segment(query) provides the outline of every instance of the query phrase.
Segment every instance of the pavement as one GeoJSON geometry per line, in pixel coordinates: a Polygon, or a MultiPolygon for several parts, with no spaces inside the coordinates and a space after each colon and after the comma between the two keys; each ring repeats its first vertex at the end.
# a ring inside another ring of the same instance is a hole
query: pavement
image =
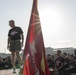
{"type": "Polygon", "coordinates": [[[0,75],[19,75],[18,72],[19,74],[19,69],[16,70],[17,73],[13,73],[13,70],[11,69],[7,69],[9,70],[0,70],[0,75]]]}

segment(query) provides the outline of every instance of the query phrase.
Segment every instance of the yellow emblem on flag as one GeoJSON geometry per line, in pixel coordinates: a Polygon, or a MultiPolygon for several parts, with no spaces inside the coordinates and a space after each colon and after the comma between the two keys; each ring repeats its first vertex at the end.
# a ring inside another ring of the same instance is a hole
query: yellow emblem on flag
{"type": "Polygon", "coordinates": [[[42,70],[45,74],[45,67],[44,56],[43,52],[42,51],[42,55],[41,66],[42,70]]]}

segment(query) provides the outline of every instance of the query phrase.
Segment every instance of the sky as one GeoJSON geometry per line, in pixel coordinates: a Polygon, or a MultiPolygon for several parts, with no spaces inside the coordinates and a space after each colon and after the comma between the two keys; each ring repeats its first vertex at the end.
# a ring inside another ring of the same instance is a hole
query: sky
{"type": "MultiPolygon", "coordinates": [[[[45,47],[60,48],[68,47],[72,47],[76,48],[76,0],[38,0],[38,9],[40,17],[41,24],[42,30],[44,41],[44,43],[45,47]]],[[[10,51],[8,50],[7,49],[7,44],[8,32],[10,28],[8,22],[8,21],[13,19],[15,21],[15,25],[18,26],[19,26],[23,29],[24,33],[24,37],[25,39],[24,44],[25,44],[27,33],[28,28],[29,24],[30,17],[31,13],[32,5],[33,0],[0,0],[0,36],[1,34],[0,39],[0,53],[7,53],[10,51]]]]}

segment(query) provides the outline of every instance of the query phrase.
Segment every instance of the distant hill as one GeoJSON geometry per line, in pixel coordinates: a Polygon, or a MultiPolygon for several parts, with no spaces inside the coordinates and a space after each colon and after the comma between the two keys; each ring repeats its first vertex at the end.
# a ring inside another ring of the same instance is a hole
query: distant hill
{"type": "MultiPolygon", "coordinates": [[[[57,50],[61,50],[62,54],[64,52],[71,54],[75,54],[74,53],[75,48],[71,47],[66,48],[68,47],[64,48],[56,48],[46,47],[45,50],[46,55],[49,54],[53,55],[54,53],[55,55],[57,50]]],[[[4,57],[11,56],[11,54],[10,54],[0,53],[0,56],[6,58],[4,57]]],[[[20,53],[21,57],[23,54],[23,49],[20,53]]]]}
{"type": "Polygon", "coordinates": [[[66,53],[70,54],[74,54],[74,52],[75,48],[71,47],[61,48],[54,48],[49,47],[45,48],[45,50],[46,54],[52,54],[50,55],[56,54],[57,50],[61,50],[62,53],[66,52],[66,53]]]}
{"type": "Polygon", "coordinates": [[[46,55],[49,54],[54,54],[54,50],[53,52],[54,49],[50,47],[46,47],[45,49],[46,55]]]}

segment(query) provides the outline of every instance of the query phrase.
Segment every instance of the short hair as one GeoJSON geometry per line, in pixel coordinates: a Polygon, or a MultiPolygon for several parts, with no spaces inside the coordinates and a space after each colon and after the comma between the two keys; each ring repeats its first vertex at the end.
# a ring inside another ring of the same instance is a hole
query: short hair
{"type": "Polygon", "coordinates": [[[61,53],[61,51],[59,50],[56,51],[61,53]]]}
{"type": "Polygon", "coordinates": [[[52,56],[49,54],[47,54],[47,56],[52,56]]]}
{"type": "Polygon", "coordinates": [[[8,21],[11,22],[15,23],[15,21],[13,20],[8,21]]]}
{"type": "Polygon", "coordinates": [[[68,54],[64,52],[63,54],[67,55],[68,54]]]}
{"type": "Polygon", "coordinates": [[[69,55],[72,57],[74,57],[74,55],[69,55]]]}

